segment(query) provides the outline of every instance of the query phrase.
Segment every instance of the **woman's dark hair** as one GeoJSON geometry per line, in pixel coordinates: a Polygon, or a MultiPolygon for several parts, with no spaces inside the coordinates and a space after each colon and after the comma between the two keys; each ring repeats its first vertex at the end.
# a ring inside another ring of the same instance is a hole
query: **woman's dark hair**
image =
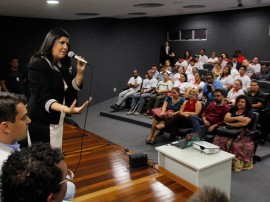
{"type": "Polygon", "coordinates": [[[231,73],[231,68],[229,66],[225,66],[222,73],[221,77],[219,79],[220,81],[223,77],[224,79],[224,69],[227,68],[229,69],[228,74],[229,76],[231,73]]]}
{"type": "Polygon", "coordinates": [[[237,110],[238,109],[237,104],[240,99],[244,99],[246,102],[246,110],[251,110],[252,109],[252,105],[251,101],[249,97],[245,95],[239,95],[236,99],[235,104],[236,102],[235,106],[237,110]]]}
{"type": "Polygon", "coordinates": [[[12,153],[4,164],[2,168],[2,173],[1,177],[2,183],[2,201],[5,202],[15,201],[19,202],[26,201],[36,202],[47,201],[47,197],[52,193],[56,194],[61,191],[61,184],[59,184],[63,179],[63,172],[57,164],[64,159],[62,152],[59,148],[51,148],[49,144],[41,143],[37,143],[29,147],[25,147],[20,150],[22,151],[16,151],[12,153]]]}
{"type": "Polygon", "coordinates": [[[185,83],[187,80],[187,74],[185,73],[180,73],[181,76],[182,74],[185,78],[185,83]]]}
{"type": "MultiPolygon", "coordinates": [[[[54,28],[48,32],[41,46],[37,52],[32,56],[29,63],[32,63],[34,60],[43,56],[46,57],[52,62],[53,58],[52,53],[52,49],[54,45],[56,40],[58,40],[62,37],[70,38],[69,35],[64,29],[60,28],[54,28]]],[[[64,66],[69,67],[71,63],[71,59],[69,58],[67,54],[66,55],[61,61],[64,66]]],[[[68,52],[70,49],[70,47],[68,47],[68,52]]]]}
{"type": "Polygon", "coordinates": [[[195,74],[199,74],[198,75],[201,81],[202,79],[202,75],[198,72],[194,74],[195,77],[195,74]]]}
{"type": "Polygon", "coordinates": [[[179,93],[180,93],[180,89],[177,87],[173,87],[172,90],[174,90],[178,92],[179,93]]]}

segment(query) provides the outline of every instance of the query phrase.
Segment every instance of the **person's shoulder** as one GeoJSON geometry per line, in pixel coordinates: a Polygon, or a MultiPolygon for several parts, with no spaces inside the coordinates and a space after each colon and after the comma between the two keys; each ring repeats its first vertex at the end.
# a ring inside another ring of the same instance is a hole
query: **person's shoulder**
{"type": "Polygon", "coordinates": [[[37,57],[39,58],[32,59],[34,60],[30,63],[29,63],[28,67],[30,68],[37,67],[37,64],[39,67],[39,65],[43,66],[44,65],[48,65],[48,63],[45,58],[37,57]]]}

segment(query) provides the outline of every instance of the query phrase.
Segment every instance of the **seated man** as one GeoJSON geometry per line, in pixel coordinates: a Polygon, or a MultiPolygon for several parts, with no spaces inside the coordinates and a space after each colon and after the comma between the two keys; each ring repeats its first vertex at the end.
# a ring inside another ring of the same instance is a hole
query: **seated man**
{"type": "Polygon", "coordinates": [[[130,115],[134,113],[136,115],[142,113],[143,108],[145,101],[146,98],[150,97],[150,96],[153,92],[155,89],[157,85],[157,79],[152,77],[153,75],[153,74],[152,70],[148,70],[147,75],[148,79],[144,79],[141,91],[142,92],[134,94],[132,100],[131,108],[129,112],[126,114],[130,115]]]}
{"type": "Polygon", "coordinates": [[[72,180],[74,176],[72,172],[68,169],[61,151],[59,148],[51,148],[49,144],[38,143],[28,147],[22,148],[21,151],[16,151],[11,154],[3,165],[1,178],[2,184],[2,202],[9,202],[13,201],[20,202],[27,201],[36,202],[51,201],[62,202],[64,198],[67,188],[67,181],[72,180]]]}
{"type": "Polygon", "coordinates": [[[265,102],[265,97],[263,92],[259,90],[259,85],[257,80],[252,80],[250,84],[250,90],[247,94],[247,96],[251,99],[252,105],[253,110],[258,111],[262,109],[263,109],[265,102]]]}
{"type": "Polygon", "coordinates": [[[211,102],[203,112],[201,116],[202,119],[196,116],[191,116],[194,133],[195,132],[201,132],[201,125],[203,124],[207,130],[207,133],[213,133],[217,127],[223,123],[224,118],[226,114],[229,110],[229,106],[223,101],[224,97],[224,91],[221,89],[215,89],[214,94],[214,101],[211,102]]]}
{"type": "Polygon", "coordinates": [[[118,100],[115,105],[109,106],[116,111],[119,111],[120,109],[121,104],[130,96],[134,94],[139,90],[140,90],[141,82],[142,84],[142,79],[139,75],[138,70],[134,70],[133,73],[133,77],[131,77],[127,84],[129,88],[128,89],[123,91],[119,94],[118,100]]]}
{"type": "Polygon", "coordinates": [[[166,98],[166,94],[172,89],[173,85],[173,83],[169,80],[169,76],[167,72],[164,72],[163,74],[164,80],[159,81],[155,90],[156,92],[150,96],[150,98],[147,104],[147,111],[145,115],[149,115],[153,104],[154,104],[154,107],[152,108],[156,108],[160,106],[162,101],[166,98]]]}
{"type": "Polygon", "coordinates": [[[258,72],[255,76],[255,79],[259,80],[270,81],[270,64],[266,63],[261,65],[261,70],[259,74],[258,72]]]}
{"type": "Polygon", "coordinates": [[[210,73],[206,75],[206,81],[207,81],[204,86],[203,91],[203,95],[202,100],[205,101],[210,102],[214,101],[213,92],[217,89],[223,89],[222,83],[219,81],[214,79],[214,77],[212,73],[210,73]]]}

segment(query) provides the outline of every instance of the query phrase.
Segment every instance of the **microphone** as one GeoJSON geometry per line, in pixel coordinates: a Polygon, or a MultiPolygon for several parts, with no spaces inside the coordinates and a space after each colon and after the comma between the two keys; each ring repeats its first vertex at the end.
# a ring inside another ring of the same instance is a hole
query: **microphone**
{"type": "Polygon", "coordinates": [[[74,58],[86,64],[87,64],[87,61],[83,59],[77,55],[72,51],[69,51],[68,54],[69,59],[70,58],[74,58]]]}

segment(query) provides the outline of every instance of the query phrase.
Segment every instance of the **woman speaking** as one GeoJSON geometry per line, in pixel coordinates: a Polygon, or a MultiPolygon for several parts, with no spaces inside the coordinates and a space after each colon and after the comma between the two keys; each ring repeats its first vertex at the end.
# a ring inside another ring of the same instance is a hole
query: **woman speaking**
{"type": "Polygon", "coordinates": [[[63,128],[64,117],[66,113],[72,114],[81,112],[89,103],[89,101],[84,102],[82,106],[76,108],[76,97],[77,93],[82,87],[82,81],[86,64],[78,59],[75,78],[73,77],[69,70],[71,66],[71,60],[67,54],[70,49],[69,36],[67,32],[61,28],[56,28],[49,31],[44,40],[39,50],[32,56],[28,65],[28,72],[30,91],[30,99],[28,105],[28,113],[32,121],[29,127],[29,133],[32,142],[49,142],[52,147],[62,148],[63,128]]]}

